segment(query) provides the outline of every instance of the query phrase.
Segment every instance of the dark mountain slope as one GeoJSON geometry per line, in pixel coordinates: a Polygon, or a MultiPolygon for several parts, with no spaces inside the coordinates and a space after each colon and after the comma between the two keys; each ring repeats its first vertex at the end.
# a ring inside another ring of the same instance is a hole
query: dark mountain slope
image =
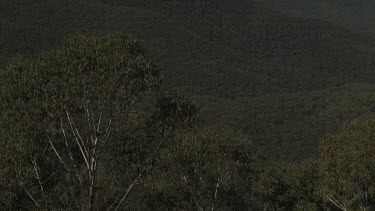
{"type": "MultiPolygon", "coordinates": [[[[239,10],[235,8],[228,10],[226,15],[235,30],[241,32],[238,39],[242,40],[241,45],[248,51],[253,49],[256,53],[250,57],[256,57],[286,67],[281,72],[273,70],[261,73],[265,74],[272,74],[268,78],[283,78],[282,83],[289,84],[287,91],[313,90],[354,81],[373,81],[372,71],[374,66],[374,60],[373,43],[360,36],[350,33],[343,29],[324,22],[306,19],[298,19],[287,17],[255,4],[249,9],[239,10]]],[[[262,83],[267,83],[267,76],[264,75],[262,83]]]]}
{"type": "Polygon", "coordinates": [[[202,114],[204,119],[209,122],[214,123],[222,122],[236,128],[244,131],[252,137],[257,144],[264,147],[266,153],[276,160],[285,160],[292,161],[299,160],[311,156],[317,152],[317,141],[328,133],[336,130],[338,126],[348,122],[354,118],[371,118],[375,117],[375,86],[364,84],[348,84],[344,86],[303,93],[293,94],[273,94],[256,97],[218,98],[208,96],[199,98],[202,106],[202,114]]]}
{"type": "Polygon", "coordinates": [[[375,1],[371,0],[298,0],[264,0],[270,6],[291,15],[301,17],[306,17],[326,20],[336,24],[339,24],[354,31],[362,33],[375,33],[375,1]]]}
{"type": "Polygon", "coordinates": [[[71,33],[99,33],[109,31],[122,31],[135,34],[142,39],[151,57],[156,61],[163,71],[165,87],[181,88],[197,95],[203,95],[212,100],[202,113],[206,113],[209,121],[215,122],[219,120],[249,132],[259,145],[264,145],[270,153],[287,160],[296,160],[306,153],[314,152],[316,141],[328,131],[335,129],[341,121],[336,109],[345,108],[342,119],[351,119],[365,114],[372,115],[366,100],[374,90],[353,87],[335,88],[346,83],[361,82],[374,83],[375,52],[373,40],[351,32],[341,27],[322,21],[290,17],[274,11],[261,4],[237,0],[229,1],[200,0],[192,1],[155,1],[69,0],[0,0],[0,62],[4,63],[17,54],[32,56],[41,51],[59,46],[64,38],[71,33]],[[311,111],[310,103],[316,103],[315,107],[324,108],[322,112],[311,111]],[[224,96],[237,99],[232,102],[224,96]],[[314,100],[317,95],[319,102],[314,100]]]}
{"type": "Polygon", "coordinates": [[[313,90],[354,81],[375,81],[375,77],[372,73],[374,53],[371,41],[340,28],[323,22],[293,18],[282,15],[255,3],[238,4],[242,1],[224,1],[217,3],[213,1],[160,1],[156,4],[134,3],[121,2],[124,6],[106,4],[91,1],[49,0],[30,0],[19,2],[15,0],[2,5],[3,16],[2,23],[2,55],[8,57],[20,53],[33,54],[41,49],[56,46],[66,34],[77,32],[96,32],[118,30],[134,33],[145,41],[152,54],[163,68],[166,84],[173,87],[178,86],[197,94],[226,95],[256,95],[280,91],[292,92],[313,90]]]}
{"type": "MultiPolygon", "coordinates": [[[[269,9],[261,4],[250,1],[237,0],[233,1],[221,0],[172,1],[160,0],[153,3],[139,3],[134,6],[152,9],[166,15],[175,26],[183,27],[193,31],[197,35],[214,47],[209,48],[222,47],[227,51],[232,51],[236,54],[224,55],[225,65],[220,58],[220,65],[211,62],[210,71],[202,70],[204,75],[208,75],[215,79],[211,73],[215,71],[222,73],[226,80],[212,84],[208,82],[201,84],[197,76],[197,83],[183,84],[184,87],[197,93],[214,94],[222,94],[223,90],[236,95],[248,95],[268,93],[283,90],[288,92],[313,90],[336,85],[340,85],[354,81],[361,82],[365,81],[370,82],[374,81],[372,70],[374,66],[374,42],[364,37],[352,33],[345,29],[321,21],[306,19],[291,18],[269,9]],[[206,87],[211,91],[190,89],[191,86],[196,87],[206,87]]],[[[126,1],[103,0],[109,4],[134,5],[134,1],[124,0],[126,1]]],[[[185,71],[184,68],[175,71],[185,71]]],[[[221,56],[221,50],[217,57],[221,56]]],[[[188,60],[194,61],[194,57],[188,60]]]]}

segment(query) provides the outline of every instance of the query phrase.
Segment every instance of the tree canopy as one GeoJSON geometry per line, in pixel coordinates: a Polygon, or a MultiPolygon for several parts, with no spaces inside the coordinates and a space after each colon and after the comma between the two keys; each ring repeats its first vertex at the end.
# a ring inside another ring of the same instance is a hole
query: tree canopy
{"type": "Polygon", "coordinates": [[[17,58],[2,72],[0,98],[2,111],[0,116],[1,138],[1,191],[0,196],[1,206],[12,209],[53,209],[80,210],[155,209],[204,209],[227,208],[240,209],[248,206],[255,197],[247,188],[254,186],[263,159],[246,136],[222,127],[210,128],[202,125],[199,120],[199,108],[191,98],[178,91],[167,91],[160,88],[160,77],[158,68],[147,58],[139,42],[133,37],[119,33],[92,36],[76,35],[67,39],[62,48],[46,52],[33,60],[17,58]],[[227,194],[233,195],[227,200],[227,194]]]}
{"type": "Polygon", "coordinates": [[[11,210],[165,210],[173,209],[198,210],[367,210],[375,205],[374,178],[375,120],[356,120],[323,138],[317,155],[300,163],[288,164],[269,160],[248,136],[237,130],[218,124],[207,123],[201,116],[200,106],[193,97],[181,91],[165,89],[161,83],[160,69],[148,57],[140,42],[134,37],[121,33],[110,33],[93,35],[77,35],[67,38],[61,48],[45,52],[33,59],[17,57],[0,73],[0,208],[11,210]]]}
{"type": "Polygon", "coordinates": [[[102,177],[111,170],[103,168],[104,162],[111,153],[107,145],[112,142],[124,142],[123,131],[129,130],[142,119],[137,103],[142,97],[158,89],[160,81],[157,68],[150,61],[146,59],[138,41],[134,38],[118,33],[93,36],[74,36],[66,40],[62,48],[41,54],[36,60],[31,61],[19,58],[9,65],[2,74],[1,92],[0,97],[2,112],[0,122],[2,131],[1,144],[4,151],[2,158],[8,163],[1,171],[2,177],[13,182],[4,184],[14,196],[11,200],[16,200],[15,204],[29,206],[33,204],[42,209],[50,209],[61,206],[70,209],[84,209],[93,210],[99,200],[96,195],[102,194],[106,188],[99,190],[99,180],[102,184],[108,181],[102,177]],[[26,192],[26,197],[20,197],[21,192],[26,192]],[[64,186],[71,187],[68,191],[64,186]]]}

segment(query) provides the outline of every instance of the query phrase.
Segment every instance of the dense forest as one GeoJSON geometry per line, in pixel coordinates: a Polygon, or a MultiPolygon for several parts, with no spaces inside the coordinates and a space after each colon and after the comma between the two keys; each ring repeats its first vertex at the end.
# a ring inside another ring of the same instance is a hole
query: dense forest
{"type": "Polygon", "coordinates": [[[375,32],[375,23],[374,25],[375,16],[374,12],[375,6],[375,2],[371,0],[351,1],[353,0],[264,0],[269,4],[267,5],[287,13],[293,16],[320,19],[344,26],[356,32],[368,34],[375,32]]]}
{"type": "Polygon", "coordinates": [[[372,210],[375,206],[375,14],[375,2],[368,0],[298,0],[37,0],[0,1],[0,210],[349,210],[372,210]]]}

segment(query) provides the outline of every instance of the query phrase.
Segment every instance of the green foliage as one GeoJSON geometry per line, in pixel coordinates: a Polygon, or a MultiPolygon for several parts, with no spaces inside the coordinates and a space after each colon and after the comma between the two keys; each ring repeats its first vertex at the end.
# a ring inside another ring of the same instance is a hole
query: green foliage
{"type": "MultiPolygon", "coordinates": [[[[105,148],[105,142],[123,141],[118,136],[137,121],[140,117],[137,111],[139,107],[136,103],[142,95],[150,93],[158,88],[159,84],[158,69],[144,57],[144,53],[137,40],[126,35],[116,33],[96,36],[74,36],[66,41],[63,48],[45,53],[40,56],[34,61],[18,59],[8,66],[1,76],[1,90],[0,97],[2,113],[0,117],[2,154],[2,178],[14,178],[7,184],[3,185],[10,189],[18,189],[13,200],[20,201],[12,204],[30,206],[34,206],[45,209],[55,209],[59,207],[72,206],[65,209],[86,209],[84,203],[87,193],[84,189],[88,184],[90,178],[86,178],[85,166],[88,162],[88,158],[97,159],[96,151],[103,150],[101,157],[106,157],[112,153],[105,148]]],[[[106,163],[91,164],[95,167],[106,163]]],[[[97,188],[107,189],[99,184],[97,188]]],[[[112,170],[104,168],[104,172],[112,170]]],[[[98,194],[106,191],[101,190],[98,194]]]]}
{"type": "Polygon", "coordinates": [[[275,12],[258,3],[252,2],[247,3],[209,0],[195,1],[141,1],[135,4],[128,1],[89,1],[84,0],[74,1],[69,0],[49,1],[44,0],[36,2],[30,1],[22,2],[22,11],[30,11],[17,13],[20,3],[13,1],[3,5],[5,12],[3,22],[4,34],[1,38],[3,55],[8,58],[16,53],[31,55],[43,49],[58,46],[65,35],[74,32],[87,32],[91,33],[117,30],[136,34],[146,42],[151,54],[164,69],[165,80],[167,87],[181,87],[196,94],[225,95],[259,95],[283,90],[288,92],[307,91],[343,84],[348,82],[375,81],[372,75],[373,41],[333,25],[317,21],[289,17],[275,12]],[[115,2],[120,2],[120,6],[115,2]]]}
{"type": "MultiPolygon", "coordinates": [[[[326,133],[336,129],[341,122],[339,115],[348,120],[361,116],[357,110],[367,106],[366,102],[356,105],[356,109],[346,110],[344,114],[337,114],[334,108],[319,113],[307,108],[300,112],[284,111],[283,104],[288,101],[285,109],[291,110],[295,109],[293,105],[306,104],[298,98],[309,98],[315,90],[319,90],[322,98],[329,98],[331,91],[338,95],[342,94],[342,90],[336,91],[335,87],[354,82],[374,82],[373,66],[372,61],[374,56],[373,39],[353,33],[341,27],[323,21],[288,16],[274,11],[260,1],[220,0],[169,1],[165,0],[154,1],[112,0],[55,0],[23,1],[13,0],[0,5],[0,62],[5,63],[14,55],[21,54],[31,58],[43,50],[62,46],[62,40],[69,34],[79,32],[90,34],[112,31],[120,31],[137,35],[149,50],[148,54],[162,69],[164,86],[168,88],[180,88],[191,94],[213,97],[246,98],[256,103],[256,108],[247,102],[235,101],[233,108],[239,107],[244,114],[236,114],[232,117],[226,117],[222,122],[237,127],[254,129],[250,134],[256,144],[267,145],[267,151],[283,160],[299,160],[317,151],[317,141],[326,133]],[[280,154],[274,152],[279,149],[279,143],[288,143],[282,145],[280,154]],[[321,121],[328,122],[329,126],[323,128],[321,121]],[[292,96],[286,98],[281,92],[292,96]],[[286,146],[297,150],[291,152],[286,146]],[[252,113],[259,113],[258,118],[252,113]]],[[[212,110],[208,118],[216,120],[222,113],[222,107],[230,105],[221,98],[217,104],[208,103],[212,110]]],[[[365,97],[360,90],[354,88],[351,92],[358,96],[365,97]]],[[[346,98],[342,101],[347,101],[351,104],[356,104],[356,99],[346,98]]],[[[329,102],[319,102],[319,109],[329,102]]],[[[314,103],[313,98],[305,100],[314,103]]],[[[363,4],[356,1],[356,5],[363,4]]]]}
{"type": "Polygon", "coordinates": [[[216,127],[214,128],[207,128],[184,131],[179,130],[169,141],[168,147],[162,150],[159,156],[156,172],[158,178],[155,183],[149,183],[150,194],[147,200],[152,209],[164,210],[167,209],[182,209],[186,210],[205,209],[232,209],[236,210],[247,209],[255,206],[255,197],[252,192],[263,163],[263,158],[255,149],[251,141],[243,135],[237,133],[222,127],[216,127]]]}
{"type": "Polygon", "coordinates": [[[258,181],[257,190],[263,204],[264,210],[321,210],[321,205],[322,199],[320,196],[318,191],[320,179],[319,163],[315,160],[308,160],[302,163],[290,165],[284,167],[276,166],[269,167],[262,175],[261,179],[258,181]]]}
{"type": "Polygon", "coordinates": [[[375,148],[374,143],[374,120],[356,120],[342,127],[339,131],[329,135],[321,141],[320,150],[320,156],[315,159],[305,161],[299,164],[293,164],[285,167],[273,165],[268,168],[261,176],[257,184],[257,189],[260,199],[263,203],[264,209],[269,210],[371,210],[374,206],[374,178],[375,174],[374,165],[374,152],[375,148]]]}
{"type": "MultiPolygon", "coordinates": [[[[0,73],[0,209],[92,210],[121,209],[129,210],[202,209],[243,210],[306,210],[369,209],[374,203],[374,121],[355,121],[322,140],[320,150],[320,156],[310,156],[318,152],[316,141],[327,133],[336,130],[338,125],[357,117],[374,117],[374,87],[363,82],[374,83],[374,40],[330,23],[305,18],[316,17],[356,30],[371,22],[373,4],[369,1],[318,1],[318,9],[308,14],[296,14],[276,4],[275,6],[293,17],[276,12],[262,2],[256,1],[197,0],[193,1],[74,0],[14,0],[0,4],[0,65],[10,63],[0,73]],[[266,162],[246,135],[223,127],[213,127],[218,121],[245,132],[276,161],[293,161],[311,157],[309,161],[288,165],[266,162]],[[347,17],[356,16],[366,10],[368,19],[358,28],[347,22],[347,17]],[[147,54],[143,51],[138,40],[122,33],[100,34],[109,31],[129,32],[139,36],[150,50],[147,54]],[[201,106],[181,92],[163,91],[165,87],[181,89],[197,95],[201,106]],[[331,17],[322,17],[339,7],[347,15],[349,7],[354,13],[343,17],[335,12],[331,17]],[[147,57],[152,57],[163,70],[165,85],[160,87],[159,69],[147,57]],[[75,36],[65,37],[76,32],[98,35],[75,36]],[[61,47],[36,56],[39,51],[61,47]],[[18,53],[25,56],[9,60],[18,53]]],[[[303,12],[311,6],[312,1],[283,0],[279,3],[303,12]]]]}
{"type": "Polygon", "coordinates": [[[184,94],[180,92],[174,91],[170,92],[168,91],[166,92],[162,92],[157,99],[155,106],[156,110],[149,123],[151,127],[155,127],[159,130],[163,130],[173,128],[179,128],[190,127],[194,125],[197,121],[199,110],[198,105],[184,94]]]}
{"type": "Polygon", "coordinates": [[[145,54],[137,40],[121,33],[93,36],[74,36],[68,39],[62,48],[44,53],[34,60],[20,58],[16,59],[2,72],[0,99],[1,103],[0,127],[2,131],[0,142],[2,151],[1,158],[0,185],[3,190],[0,195],[1,204],[10,209],[25,207],[29,209],[99,210],[120,208],[125,209],[195,209],[202,207],[209,209],[243,209],[257,206],[254,193],[255,183],[262,169],[263,159],[246,136],[222,127],[198,129],[201,124],[198,120],[199,108],[195,102],[180,92],[172,91],[159,92],[160,81],[157,68],[145,58],[145,54]]]}
{"type": "MultiPolygon", "coordinates": [[[[255,132],[249,133],[257,144],[261,141],[277,159],[290,160],[303,159],[316,151],[318,139],[328,132],[336,129],[341,122],[335,110],[324,110],[322,115],[313,113],[318,118],[313,118],[310,109],[295,113],[281,111],[285,100],[291,100],[286,104],[287,109],[294,109],[292,105],[302,103],[299,98],[311,95],[314,90],[322,91],[322,97],[331,96],[329,92],[347,83],[364,82],[374,83],[373,69],[374,43],[372,38],[353,33],[341,27],[314,19],[292,17],[276,12],[261,1],[219,0],[170,1],[166,0],[141,1],[127,0],[55,0],[24,1],[14,0],[0,5],[0,62],[5,63],[13,56],[20,54],[30,57],[43,50],[61,46],[63,38],[72,33],[81,32],[91,34],[112,31],[120,31],[133,34],[142,39],[149,50],[148,54],[161,67],[164,79],[164,86],[168,88],[180,88],[191,94],[213,97],[247,98],[256,101],[257,109],[245,102],[236,101],[233,107],[247,108],[244,112],[264,114],[264,118],[247,115],[235,115],[232,120],[224,119],[224,124],[231,124],[234,120],[242,128],[254,128],[255,132]],[[282,144],[282,153],[274,153],[279,147],[278,143],[290,143],[296,150],[291,152],[282,144]],[[331,122],[326,128],[321,126],[321,121],[331,122]],[[265,99],[263,104],[261,97],[268,98],[268,94],[273,96],[274,100],[265,99]],[[282,92],[293,97],[284,98],[282,92]],[[287,122],[285,118],[294,119],[287,122]],[[314,124],[311,128],[310,121],[314,124]]],[[[220,103],[227,104],[221,98],[219,103],[213,104],[209,119],[216,119],[222,112],[220,103]]],[[[349,8],[347,1],[319,1],[318,9],[327,3],[328,7],[333,4],[340,8],[349,8]]],[[[362,116],[354,109],[341,114],[343,119],[362,116]]],[[[368,1],[354,3],[350,8],[367,8],[372,11],[368,1]]],[[[302,4],[314,1],[298,1],[284,0],[279,2],[292,2],[302,4]]],[[[360,103],[355,107],[361,110],[367,103],[360,103]]],[[[359,89],[355,95],[365,97],[359,89]]],[[[374,21],[365,18],[369,23],[374,21]]],[[[357,103],[353,99],[350,104],[357,103]]]]}
{"type": "Polygon", "coordinates": [[[201,106],[201,118],[210,123],[222,122],[234,128],[240,129],[250,136],[256,145],[264,147],[265,153],[271,158],[276,161],[300,161],[310,157],[315,157],[318,153],[318,141],[328,133],[335,131],[343,124],[346,124],[355,118],[374,118],[375,99],[374,94],[375,90],[375,86],[367,84],[348,84],[344,86],[320,90],[319,91],[295,93],[277,93],[263,96],[251,97],[238,97],[234,99],[205,96],[199,97],[198,100],[201,106]]]}
{"type": "Polygon", "coordinates": [[[374,1],[368,0],[357,1],[349,0],[280,0],[265,0],[269,5],[290,15],[301,17],[314,18],[321,19],[329,21],[333,23],[339,24],[356,32],[367,33],[374,33],[374,25],[373,21],[375,17],[373,12],[375,8],[375,4],[374,1]]]}
{"type": "Polygon", "coordinates": [[[356,120],[340,129],[337,133],[333,134],[322,140],[320,149],[321,153],[320,159],[323,185],[322,190],[326,196],[333,200],[337,200],[340,205],[345,206],[349,209],[355,209],[364,208],[374,205],[375,191],[374,181],[375,173],[374,163],[375,161],[374,153],[375,147],[375,122],[372,120],[356,120]]]}

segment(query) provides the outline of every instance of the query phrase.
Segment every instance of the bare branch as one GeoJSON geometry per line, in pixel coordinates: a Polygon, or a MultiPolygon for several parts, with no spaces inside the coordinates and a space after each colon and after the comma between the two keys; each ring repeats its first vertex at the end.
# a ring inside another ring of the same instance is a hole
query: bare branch
{"type": "Polygon", "coordinates": [[[102,120],[103,113],[104,109],[104,104],[102,104],[100,111],[99,117],[96,129],[96,132],[99,132],[100,131],[100,127],[102,120]]]}
{"type": "Polygon", "coordinates": [[[48,177],[43,181],[42,180],[42,184],[44,184],[46,182],[56,174],[56,171],[54,172],[48,177]]]}
{"type": "Polygon", "coordinates": [[[347,211],[347,209],[345,205],[341,205],[339,201],[335,199],[332,195],[330,196],[329,197],[326,193],[325,195],[335,206],[344,211],[347,211]]]}
{"type": "Polygon", "coordinates": [[[217,198],[218,192],[220,187],[229,180],[230,176],[228,172],[228,171],[225,173],[224,173],[219,177],[217,182],[216,185],[214,197],[212,205],[211,210],[212,211],[215,209],[215,203],[217,198]]]}
{"type": "Polygon", "coordinates": [[[118,209],[122,203],[128,195],[132,188],[136,185],[141,181],[140,179],[142,175],[146,170],[146,166],[133,181],[129,186],[123,196],[116,199],[110,206],[107,210],[107,211],[111,210],[111,209],[117,201],[121,198],[120,202],[119,202],[114,210],[114,211],[118,210],[118,209]]]}
{"type": "Polygon", "coordinates": [[[111,131],[112,127],[112,119],[110,119],[105,131],[104,137],[101,144],[100,145],[97,151],[97,158],[99,157],[101,149],[104,148],[105,145],[107,141],[111,131]]]}
{"type": "Polygon", "coordinates": [[[59,160],[63,165],[66,170],[70,173],[71,173],[71,171],[68,167],[65,162],[60,155],[54,145],[51,139],[48,135],[47,133],[46,135],[50,144],[52,148],[59,160]]]}
{"type": "Polygon", "coordinates": [[[61,128],[64,138],[65,145],[69,155],[71,161],[76,171],[79,182],[81,183],[81,178],[79,174],[79,171],[73,156],[71,151],[70,148],[70,147],[67,140],[66,133],[65,131],[63,122],[61,120],[61,128]]]}
{"type": "MultiPolygon", "coordinates": [[[[85,108],[85,115],[87,120],[88,126],[87,124],[87,129],[88,131],[91,130],[91,122],[90,113],[88,108],[85,108]]],[[[95,128],[95,124],[93,127],[95,128]]]]}
{"type": "Polygon", "coordinates": [[[120,202],[119,202],[114,210],[114,211],[118,210],[118,209],[124,200],[128,195],[132,188],[138,183],[138,179],[135,179],[133,182],[126,191],[122,198],[121,198],[120,202]]]}
{"type": "Polygon", "coordinates": [[[39,207],[40,207],[40,205],[34,198],[30,193],[24,185],[23,187],[24,189],[27,194],[32,201],[39,207]]]}
{"type": "Polygon", "coordinates": [[[80,149],[82,155],[85,161],[87,168],[90,169],[89,161],[88,160],[88,154],[89,156],[87,149],[83,140],[79,133],[77,128],[76,128],[74,123],[70,117],[69,113],[66,110],[66,115],[67,117],[71,128],[76,141],[80,149]]]}
{"type": "Polygon", "coordinates": [[[44,190],[40,177],[38,169],[38,167],[37,163],[36,158],[32,158],[34,159],[31,159],[31,161],[33,165],[34,171],[36,175],[36,177],[38,181],[41,191],[43,196],[45,196],[44,190]]]}

